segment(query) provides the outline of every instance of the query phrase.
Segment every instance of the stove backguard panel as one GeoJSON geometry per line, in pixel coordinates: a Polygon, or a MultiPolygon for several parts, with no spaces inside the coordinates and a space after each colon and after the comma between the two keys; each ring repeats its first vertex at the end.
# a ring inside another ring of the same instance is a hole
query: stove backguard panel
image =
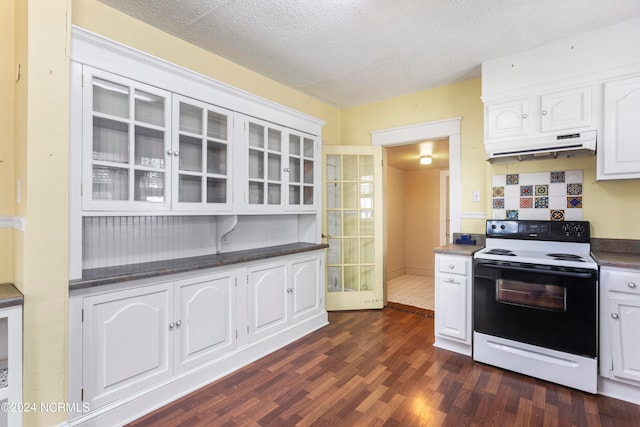
{"type": "Polygon", "coordinates": [[[583,170],[570,170],[568,171],[558,171],[493,175],[492,180],[492,219],[529,220],[574,221],[582,220],[583,196],[583,170]]]}

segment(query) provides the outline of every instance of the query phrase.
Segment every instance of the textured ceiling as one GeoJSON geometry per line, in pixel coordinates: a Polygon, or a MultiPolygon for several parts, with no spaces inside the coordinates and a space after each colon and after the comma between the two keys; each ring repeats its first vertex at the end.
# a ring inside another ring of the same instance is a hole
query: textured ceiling
{"type": "Polygon", "coordinates": [[[151,25],[316,98],[339,107],[354,106],[480,76],[480,64],[484,61],[529,49],[560,39],[625,20],[640,15],[640,0],[99,0],[104,3],[151,25]]]}

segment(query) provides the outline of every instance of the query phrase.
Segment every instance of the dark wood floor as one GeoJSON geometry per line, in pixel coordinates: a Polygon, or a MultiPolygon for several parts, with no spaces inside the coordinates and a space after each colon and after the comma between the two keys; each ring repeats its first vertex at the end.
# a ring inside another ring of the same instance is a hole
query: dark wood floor
{"type": "Polygon", "coordinates": [[[396,307],[376,311],[334,312],[329,315],[330,325],[266,357],[131,424],[138,426],[404,426],[640,426],[640,406],[601,396],[596,396],[473,362],[470,358],[433,347],[433,316],[404,311],[396,307]]]}

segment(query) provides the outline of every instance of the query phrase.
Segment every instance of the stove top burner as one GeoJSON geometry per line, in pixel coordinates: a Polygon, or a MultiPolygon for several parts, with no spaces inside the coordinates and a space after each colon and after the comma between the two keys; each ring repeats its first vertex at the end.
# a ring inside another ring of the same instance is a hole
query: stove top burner
{"type": "Polygon", "coordinates": [[[503,249],[495,248],[487,251],[486,254],[498,255],[509,256],[516,256],[516,254],[512,251],[507,249],[503,249]]]}
{"type": "Polygon", "coordinates": [[[584,262],[584,261],[581,256],[573,254],[557,253],[551,253],[546,255],[548,256],[558,260],[564,260],[571,261],[584,262]]]}

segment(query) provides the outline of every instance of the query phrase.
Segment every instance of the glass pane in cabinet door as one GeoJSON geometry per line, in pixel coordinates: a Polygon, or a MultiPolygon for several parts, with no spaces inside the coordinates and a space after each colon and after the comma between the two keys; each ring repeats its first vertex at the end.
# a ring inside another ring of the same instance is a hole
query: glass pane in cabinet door
{"type": "Polygon", "coordinates": [[[179,152],[179,169],[185,171],[202,172],[202,142],[200,139],[184,135],[180,135],[179,152]]]}
{"type": "Polygon", "coordinates": [[[164,106],[165,98],[145,92],[136,90],[135,93],[135,120],[141,122],[159,126],[161,127],[165,126],[164,106]]]}
{"type": "Polygon", "coordinates": [[[303,201],[305,205],[313,205],[314,203],[314,187],[304,186],[303,189],[303,201]]]}
{"type": "Polygon", "coordinates": [[[261,148],[265,148],[264,139],[264,127],[250,122],[249,127],[249,146],[261,148]]]}
{"type": "Polygon", "coordinates": [[[343,245],[344,255],[343,264],[358,264],[358,239],[352,238],[344,238],[343,241],[343,245]]]}
{"type": "Polygon", "coordinates": [[[208,112],[207,133],[207,137],[214,138],[223,140],[227,140],[227,123],[228,117],[224,115],[214,112],[210,111],[208,112]]]}
{"type": "Polygon", "coordinates": [[[289,159],[289,181],[293,183],[300,183],[300,159],[298,158],[293,157],[289,159]]]}
{"type": "Polygon", "coordinates": [[[342,264],[341,245],[341,239],[328,239],[328,244],[329,246],[327,256],[327,264],[342,264]]]}
{"type": "Polygon", "coordinates": [[[327,207],[330,209],[340,208],[342,199],[341,194],[341,184],[337,183],[327,183],[327,190],[326,194],[327,200],[327,207]]]}
{"type": "Polygon", "coordinates": [[[289,134],[289,154],[297,156],[301,154],[300,147],[300,137],[301,136],[289,134]]]}
{"type": "Polygon", "coordinates": [[[129,200],[129,173],[128,169],[106,167],[94,165],[92,173],[92,198],[95,200],[129,200]]]}
{"type": "Polygon", "coordinates": [[[138,165],[162,169],[165,167],[165,153],[164,132],[139,126],[135,126],[135,164],[138,165]]]}
{"type": "Polygon", "coordinates": [[[255,150],[249,150],[249,177],[256,179],[264,179],[264,152],[255,150]]]}
{"type": "Polygon", "coordinates": [[[358,198],[358,183],[343,183],[343,207],[348,208],[357,208],[358,198]]]}
{"type": "Polygon", "coordinates": [[[268,204],[273,205],[277,205],[281,203],[281,185],[279,184],[268,184],[268,204]]]}
{"type": "Polygon", "coordinates": [[[327,211],[327,229],[329,236],[341,236],[341,211],[327,211]]]}
{"type": "Polygon", "coordinates": [[[180,131],[187,132],[199,135],[202,135],[203,131],[203,110],[198,107],[183,103],[180,103],[180,110],[179,127],[180,131]]]}
{"type": "Polygon", "coordinates": [[[130,115],[129,110],[129,99],[130,89],[126,86],[121,85],[98,78],[93,77],[93,111],[114,116],[129,119],[130,115]]]}
{"type": "Polygon", "coordinates": [[[152,202],[161,203],[165,201],[164,184],[165,175],[161,172],[136,170],[134,176],[134,200],[139,201],[152,202]]]}
{"type": "Polygon", "coordinates": [[[373,156],[367,155],[361,155],[359,158],[359,163],[360,181],[372,181],[374,173],[374,165],[373,156]]]}
{"type": "Polygon", "coordinates": [[[272,181],[281,181],[281,156],[277,154],[269,153],[268,156],[268,179],[272,181]]]}
{"type": "Polygon", "coordinates": [[[313,169],[314,164],[313,161],[305,160],[304,161],[304,183],[307,184],[313,184],[314,182],[314,167],[313,169]]]}
{"type": "Polygon", "coordinates": [[[326,177],[327,181],[335,181],[340,180],[341,176],[341,162],[340,156],[334,155],[327,155],[326,158],[327,162],[326,167],[326,177]]]}
{"type": "Polygon", "coordinates": [[[327,287],[329,292],[342,292],[342,267],[334,266],[336,267],[327,267],[327,287]]]}
{"type": "Polygon", "coordinates": [[[292,205],[296,205],[300,204],[300,190],[299,186],[295,185],[290,185],[289,188],[289,204],[292,205]]]}
{"type": "Polygon", "coordinates": [[[179,177],[179,202],[191,202],[198,203],[202,201],[202,181],[201,177],[196,176],[184,175],[180,174],[179,177]]]}
{"type": "Polygon", "coordinates": [[[211,178],[207,178],[207,203],[226,203],[226,195],[227,183],[226,179],[211,178]]]}
{"type": "Polygon", "coordinates": [[[358,274],[359,267],[355,266],[344,266],[344,292],[355,291],[360,291],[359,283],[358,274]]]}
{"type": "Polygon", "coordinates": [[[249,204],[264,204],[264,184],[260,182],[249,182],[249,204]]]}
{"type": "Polygon", "coordinates": [[[373,183],[366,182],[362,182],[359,184],[360,192],[360,209],[373,209],[373,183]]]}
{"type": "Polygon", "coordinates": [[[371,211],[367,210],[362,210],[364,211],[360,211],[360,236],[374,236],[374,212],[372,209],[371,211]]]}
{"type": "Polygon", "coordinates": [[[353,181],[357,180],[357,162],[358,156],[354,155],[343,155],[343,180],[348,181],[353,181]]]}
{"type": "Polygon", "coordinates": [[[374,239],[370,238],[360,238],[360,264],[372,264],[374,261],[374,239]]]}
{"type": "Polygon", "coordinates": [[[273,129],[268,129],[268,149],[272,151],[274,151],[281,152],[282,136],[281,132],[273,129]]]}
{"type": "Polygon", "coordinates": [[[358,224],[357,211],[344,211],[343,218],[343,236],[358,236],[358,224]]]}
{"type": "Polygon", "coordinates": [[[374,266],[362,266],[360,272],[360,284],[361,290],[374,290],[375,286],[374,277],[374,266]]]}
{"type": "Polygon", "coordinates": [[[309,158],[314,158],[314,142],[312,139],[304,138],[304,157],[309,158]]]}
{"type": "Polygon", "coordinates": [[[129,126],[125,123],[98,117],[93,117],[93,159],[95,160],[122,163],[129,163],[129,126]]]}
{"type": "Polygon", "coordinates": [[[224,175],[227,173],[227,148],[226,144],[216,143],[217,142],[208,141],[207,146],[207,172],[210,173],[224,175]]]}

